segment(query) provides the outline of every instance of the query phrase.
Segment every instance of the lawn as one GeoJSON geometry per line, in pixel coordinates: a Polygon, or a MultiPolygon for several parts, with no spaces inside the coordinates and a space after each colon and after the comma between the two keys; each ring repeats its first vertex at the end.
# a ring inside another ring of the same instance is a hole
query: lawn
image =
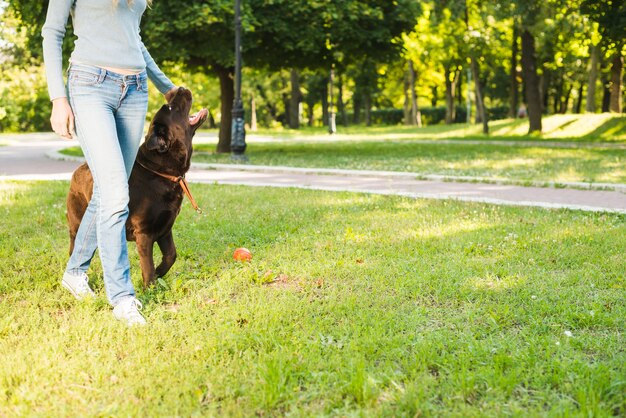
{"type": "MultiPolygon", "coordinates": [[[[412,126],[380,126],[366,127],[362,125],[342,126],[337,127],[338,133],[333,137],[342,140],[382,140],[441,140],[450,139],[526,141],[530,140],[542,142],[601,142],[626,143],[626,117],[620,115],[604,113],[605,114],[563,114],[544,116],[542,120],[542,135],[527,135],[528,129],[528,119],[510,119],[490,121],[490,133],[487,137],[482,132],[482,124],[472,124],[432,125],[419,128],[412,126]]],[[[328,140],[327,128],[302,126],[300,130],[280,129],[261,129],[255,134],[278,138],[293,139],[328,140]]]]}
{"type": "MultiPolygon", "coordinates": [[[[260,165],[395,171],[413,172],[425,175],[432,174],[450,176],[469,176],[516,182],[534,181],[539,182],[589,182],[626,183],[626,149],[586,148],[563,148],[462,144],[426,144],[407,141],[396,142],[348,141],[325,143],[294,142],[250,143],[247,152],[251,164],[260,165]]],[[[214,154],[214,144],[201,144],[196,146],[195,162],[214,163],[230,163],[230,155],[214,154]]]]}
{"type": "MultiPolygon", "coordinates": [[[[463,125],[439,125],[420,128],[399,126],[391,127],[370,127],[356,126],[342,129],[342,134],[330,137],[320,128],[304,128],[300,131],[280,130],[262,131],[252,135],[246,152],[252,165],[259,165],[413,172],[419,175],[470,176],[491,181],[553,183],[581,182],[588,183],[626,183],[626,118],[605,114],[555,115],[544,118],[544,136],[524,135],[527,121],[517,120],[494,121],[491,125],[493,134],[489,136],[479,134],[480,127],[463,125]],[[273,141],[262,141],[271,136],[273,141]]],[[[196,143],[194,161],[204,163],[231,163],[230,155],[215,154],[215,143],[196,143]]],[[[66,155],[83,155],[79,147],[63,150],[66,155]]]]}
{"type": "MultiPolygon", "coordinates": [[[[63,182],[31,183],[0,182],[0,353],[0,416],[388,416],[624,416],[626,412],[626,276],[626,228],[624,216],[343,193],[194,184],[193,191],[206,212],[197,216],[186,203],[174,229],[180,257],[170,273],[154,288],[139,292],[149,326],[129,329],[114,320],[104,298],[100,267],[97,262],[91,275],[98,298],[80,304],[58,285],[68,249],[63,200],[68,186],[63,182]],[[255,257],[250,264],[231,262],[231,252],[240,245],[251,249],[255,257]]],[[[133,281],[141,282],[136,253],[132,244],[133,281]]]]}

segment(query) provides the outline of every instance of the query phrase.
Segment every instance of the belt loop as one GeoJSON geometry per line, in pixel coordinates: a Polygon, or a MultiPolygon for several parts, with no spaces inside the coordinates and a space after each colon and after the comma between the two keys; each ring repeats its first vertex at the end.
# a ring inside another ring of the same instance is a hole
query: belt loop
{"type": "Polygon", "coordinates": [[[101,68],[100,70],[100,74],[98,79],[98,83],[102,83],[104,80],[106,76],[107,70],[101,68]]]}
{"type": "Polygon", "coordinates": [[[136,74],[136,78],[137,90],[140,91],[142,90],[142,85],[141,81],[140,74],[136,74]]]}

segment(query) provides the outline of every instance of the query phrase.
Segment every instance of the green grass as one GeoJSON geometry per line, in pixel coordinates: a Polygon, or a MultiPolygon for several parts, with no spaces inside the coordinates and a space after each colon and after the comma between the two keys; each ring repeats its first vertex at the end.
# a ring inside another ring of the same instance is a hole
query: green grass
{"type": "MultiPolygon", "coordinates": [[[[626,227],[623,216],[435,201],[358,194],[194,184],[193,191],[206,212],[200,217],[186,203],[174,229],[180,258],[161,285],[139,293],[149,326],[129,329],[114,321],[104,297],[101,270],[96,262],[90,278],[98,299],[79,304],[58,284],[67,256],[67,236],[64,207],[67,182],[34,183],[0,182],[0,416],[444,416],[624,416],[626,412],[626,288],[626,227]],[[237,246],[248,246],[255,255],[251,264],[237,264],[229,258],[237,246]]],[[[131,244],[134,283],[141,282],[136,253],[131,244]]]]}
{"type": "Polygon", "coordinates": [[[82,150],[79,146],[75,146],[73,147],[69,147],[61,150],[60,152],[65,155],[69,156],[80,157],[84,157],[84,155],[82,150]]]}
{"type": "MultiPolygon", "coordinates": [[[[247,151],[251,165],[277,165],[314,168],[334,168],[414,172],[424,175],[467,176],[520,183],[531,182],[573,182],[626,183],[626,148],[622,147],[626,137],[626,118],[607,114],[555,115],[544,118],[544,133],[542,137],[524,135],[527,122],[522,120],[493,121],[492,127],[493,134],[487,137],[479,134],[480,126],[454,125],[440,125],[421,128],[409,127],[350,127],[331,141],[321,128],[305,128],[301,131],[275,130],[258,132],[259,136],[274,136],[284,140],[270,143],[250,141],[247,151]],[[463,143],[465,140],[512,141],[512,146],[487,143],[463,143]],[[444,139],[459,140],[455,143],[436,142],[444,139]],[[411,140],[432,140],[431,144],[411,140]],[[562,141],[575,142],[566,146],[562,141]]],[[[214,154],[215,144],[197,144],[194,162],[231,163],[230,155],[214,154]]],[[[80,148],[68,148],[62,152],[68,155],[82,156],[80,148]]]]}
{"type": "MultiPolygon", "coordinates": [[[[580,148],[576,149],[536,147],[513,147],[497,145],[443,144],[425,144],[406,142],[344,142],[329,143],[284,142],[278,143],[250,143],[247,152],[251,163],[259,165],[277,165],[303,167],[396,171],[455,176],[471,176],[489,178],[493,180],[555,182],[591,182],[626,183],[626,149],[580,148]]],[[[230,163],[230,156],[213,153],[214,145],[202,144],[196,146],[195,162],[230,163]]]]}
{"type": "MultiPolygon", "coordinates": [[[[433,125],[420,128],[412,126],[384,126],[366,127],[362,125],[357,125],[345,127],[338,125],[338,133],[335,137],[339,139],[353,139],[357,140],[372,139],[378,140],[385,139],[390,140],[414,139],[428,140],[451,139],[492,140],[536,141],[567,142],[615,142],[622,143],[626,142],[626,117],[619,115],[603,113],[605,114],[571,114],[544,116],[542,120],[543,130],[542,135],[527,135],[528,129],[528,120],[513,119],[499,120],[490,122],[490,136],[482,135],[482,125],[471,124],[433,125]]],[[[327,128],[323,127],[316,127],[312,128],[304,126],[299,130],[281,129],[261,129],[255,134],[265,136],[292,139],[304,138],[312,140],[319,139],[328,139],[327,128]]]]}

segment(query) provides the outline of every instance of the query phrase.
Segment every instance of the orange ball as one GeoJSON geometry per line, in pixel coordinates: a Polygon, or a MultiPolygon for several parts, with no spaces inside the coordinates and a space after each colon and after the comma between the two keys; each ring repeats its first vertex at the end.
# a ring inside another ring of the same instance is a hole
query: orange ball
{"type": "Polygon", "coordinates": [[[252,258],[252,253],[247,249],[242,247],[236,249],[233,254],[233,258],[234,260],[243,262],[244,261],[250,261],[252,258]]]}

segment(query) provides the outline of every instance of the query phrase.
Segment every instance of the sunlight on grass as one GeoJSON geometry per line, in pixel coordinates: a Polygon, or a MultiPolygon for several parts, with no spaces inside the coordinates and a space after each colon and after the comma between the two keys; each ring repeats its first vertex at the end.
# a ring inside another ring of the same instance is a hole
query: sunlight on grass
{"type": "Polygon", "coordinates": [[[515,288],[523,284],[524,280],[520,277],[516,275],[512,276],[501,277],[492,274],[485,277],[479,277],[469,278],[467,281],[467,285],[475,289],[500,292],[515,288]]]}
{"type": "Polygon", "coordinates": [[[0,181],[0,206],[10,206],[16,203],[21,195],[29,188],[22,183],[14,182],[0,181]]]}
{"type": "MultiPolygon", "coordinates": [[[[20,203],[0,209],[0,352],[0,416],[286,416],[501,416],[577,415],[582,405],[595,408],[599,415],[623,415],[626,410],[624,337],[626,284],[626,226],[623,216],[559,210],[555,211],[358,194],[197,184],[193,192],[206,209],[199,216],[185,203],[174,229],[179,258],[170,273],[155,287],[141,290],[137,251],[130,245],[132,277],[150,325],[129,329],[114,320],[105,298],[99,261],[89,273],[97,298],[78,304],[58,283],[67,259],[67,232],[64,204],[67,182],[18,183],[20,203]],[[245,265],[231,261],[234,247],[250,247],[255,258],[245,265]]],[[[16,193],[2,182],[2,200],[16,193]]]]}
{"type": "MultiPolygon", "coordinates": [[[[420,128],[402,126],[394,127],[349,127],[346,134],[330,137],[318,129],[304,129],[300,132],[285,130],[292,139],[275,142],[250,142],[247,152],[251,164],[257,165],[411,172],[418,175],[471,176],[497,181],[524,182],[571,182],[626,183],[626,149],[619,143],[626,139],[626,117],[607,114],[587,114],[583,115],[555,115],[545,118],[545,135],[541,136],[517,135],[525,129],[526,120],[493,121],[491,137],[475,136],[478,126],[439,125],[420,128]],[[477,144],[470,141],[453,143],[437,142],[437,138],[453,138],[467,140],[495,140],[493,144],[477,144]],[[557,140],[586,142],[586,146],[557,146],[557,140]],[[405,138],[436,139],[427,143],[399,140],[405,138]],[[309,141],[322,132],[324,140],[320,142],[309,141]],[[499,140],[509,140],[507,146],[499,145],[499,140]]],[[[194,162],[231,164],[230,155],[214,153],[214,144],[199,144],[195,146],[194,162]]],[[[83,155],[78,147],[63,150],[67,155],[83,155]]]]}
{"type": "Polygon", "coordinates": [[[615,115],[606,113],[602,114],[567,115],[556,115],[546,120],[549,124],[544,127],[544,136],[551,138],[560,138],[583,137],[590,134],[612,119],[616,119],[615,115]]]}
{"type": "MultiPolygon", "coordinates": [[[[432,225],[424,227],[418,231],[414,231],[414,236],[407,235],[406,237],[427,239],[452,237],[461,233],[478,232],[482,229],[487,229],[489,226],[477,220],[451,220],[444,224],[435,221],[432,225]]],[[[397,238],[402,238],[403,234],[401,231],[397,236],[397,238]]]]}
{"type": "Polygon", "coordinates": [[[431,125],[420,128],[413,126],[380,126],[370,127],[358,126],[338,127],[338,134],[329,137],[325,127],[313,128],[304,127],[299,130],[279,129],[261,130],[251,135],[270,136],[295,139],[325,141],[335,140],[346,141],[370,140],[445,139],[469,139],[502,140],[507,139],[520,140],[565,139],[569,141],[581,140],[586,141],[596,141],[600,139],[607,141],[621,141],[626,140],[626,117],[615,114],[605,113],[601,114],[559,114],[542,117],[543,134],[538,136],[528,136],[528,119],[505,119],[490,122],[490,136],[482,135],[482,126],[478,124],[431,125]]]}
{"type": "MultiPolygon", "coordinates": [[[[338,136],[324,142],[308,142],[306,131],[292,141],[269,143],[250,143],[248,149],[250,163],[259,165],[393,171],[410,172],[422,175],[468,176],[517,182],[575,182],[626,183],[626,149],[621,147],[603,148],[601,142],[619,142],[626,139],[626,117],[604,114],[583,115],[555,115],[545,118],[547,133],[543,136],[516,136],[515,129],[524,129],[525,120],[493,121],[494,134],[487,139],[502,140],[515,140],[512,147],[494,144],[454,143],[421,143],[409,141],[390,141],[410,134],[417,140],[423,134],[430,138],[452,138],[459,133],[463,139],[482,139],[473,135],[472,130],[477,126],[435,126],[422,128],[402,127],[349,128],[350,135],[338,136]],[[552,144],[556,139],[589,142],[585,147],[568,146],[560,147],[552,144]],[[532,147],[527,141],[533,141],[532,147]]],[[[194,161],[213,163],[229,163],[228,156],[212,154],[213,145],[197,145],[194,161]]]]}

